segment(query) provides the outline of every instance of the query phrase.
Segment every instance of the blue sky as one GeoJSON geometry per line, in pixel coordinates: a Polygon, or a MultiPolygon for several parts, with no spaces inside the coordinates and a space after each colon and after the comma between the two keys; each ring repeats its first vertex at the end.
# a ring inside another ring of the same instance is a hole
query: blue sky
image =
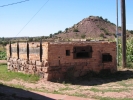
{"type": "MultiPolygon", "coordinates": [[[[52,34],[57,32],[60,30],[64,31],[65,29],[70,27],[77,23],[83,19],[88,17],[92,15],[95,16],[101,16],[116,24],[116,0],[48,0],[50,1],[44,0],[31,0],[24,3],[19,4],[5,7],[0,7],[0,37],[13,37],[26,36],[47,36],[52,33],[52,34]],[[47,2],[47,3],[41,10],[32,20],[20,33],[20,31],[25,25],[46,2],[47,2]]],[[[126,2],[126,18],[127,29],[132,30],[133,30],[133,16],[132,12],[133,6],[132,7],[133,1],[133,0],[125,0],[126,2]]],[[[22,0],[0,0],[0,6],[3,5],[21,1],[24,1],[22,0]]],[[[121,25],[121,16],[120,1],[122,0],[118,0],[119,2],[119,25],[121,25]]]]}

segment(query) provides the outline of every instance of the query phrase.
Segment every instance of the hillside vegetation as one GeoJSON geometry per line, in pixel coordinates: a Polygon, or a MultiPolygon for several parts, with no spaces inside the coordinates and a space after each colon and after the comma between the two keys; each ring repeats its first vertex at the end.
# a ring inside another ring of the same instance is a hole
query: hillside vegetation
{"type": "MultiPolygon", "coordinates": [[[[63,31],[61,31],[61,30],[56,33],[52,34],[50,34],[50,37],[65,39],[85,39],[83,38],[90,39],[105,39],[114,40],[116,36],[116,25],[108,20],[109,19],[103,19],[102,17],[96,16],[91,16],[87,18],[85,18],[81,21],[69,28],[67,28],[63,31]]],[[[129,37],[130,36],[132,31],[127,31],[127,37],[129,37]]],[[[121,27],[118,28],[118,33],[121,33],[121,27]]]]}

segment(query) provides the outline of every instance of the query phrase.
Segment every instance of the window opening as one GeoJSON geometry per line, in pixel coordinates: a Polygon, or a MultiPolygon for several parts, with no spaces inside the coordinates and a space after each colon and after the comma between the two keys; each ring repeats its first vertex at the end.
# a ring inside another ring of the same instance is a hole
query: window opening
{"type": "Polygon", "coordinates": [[[74,47],[73,50],[74,55],[74,59],[79,59],[82,58],[80,59],[87,58],[91,58],[92,56],[92,47],[90,46],[81,46],[79,47],[74,47]]]}
{"type": "Polygon", "coordinates": [[[102,54],[102,62],[112,62],[112,56],[108,53],[104,53],[106,54],[102,54]]]}
{"type": "Polygon", "coordinates": [[[66,50],[66,56],[70,56],[70,50],[66,50]]]}

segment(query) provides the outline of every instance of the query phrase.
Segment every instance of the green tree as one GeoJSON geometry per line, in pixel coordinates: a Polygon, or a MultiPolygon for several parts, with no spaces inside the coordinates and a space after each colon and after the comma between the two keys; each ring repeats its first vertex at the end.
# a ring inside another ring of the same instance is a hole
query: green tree
{"type": "Polygon", "coordinates": [[[67,33],[68,29],[68,28],[66,28],[65,30],[67,33]]]}
{"type": "Polygon", "coordinates": [[[108,20],[109,19],[105,18],[105,21],[108,22],[108,20]]]}
{"type": "Polygon", "coordinates": [[[58,34],[63,32],[60,30],[59,29],[58,34]]]}
{"type": "Polygon", "coordinates": [[[6,38],[2,37],[2,41],[6,40],[4,39],[6,38]]]}
{"type": "Polygon", "coordinates": [[[31,36],[29,39],[29,42],[32,42],[33,40],[33,38],[31,36]]]}
{"type": "Polygon", "coordinates": [[[78,29],[74,29],[73,32],[79,32],[79,30],[78,29]]]}
{"type": "Polygon", "coordinates": [[[53,36],[53,34],[50,34],[49,37],[52,38],[53,36]]]}
{"type": "Polygon", "coordinates": [[[102,19],[103,19],[101,15],[99,18],[102,19]]]}
{"type": "Polygon", "coordinates": [[[133,30],[128,31],[132,34],[133,34],[133,30]]]}

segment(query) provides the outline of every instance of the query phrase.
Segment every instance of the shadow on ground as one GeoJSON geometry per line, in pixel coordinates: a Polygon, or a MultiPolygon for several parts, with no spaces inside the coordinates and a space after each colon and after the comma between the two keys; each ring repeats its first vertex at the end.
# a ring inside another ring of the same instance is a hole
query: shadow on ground
{"type": "Polygon", "coordinates": [[[79,77],[75,79],[73,78],[65,80],[59,81],[59,83],[66,82],[64,83],[69,83],[75,85],[91,86],[100,85],[112,82],[116,82],[124,80],[133,79],[133,71],[131,70],[125,70],[121,71],[117,71],[116,73],[111,73],[107,71],[108,72],[102,72],[98,74],[97,74],[93,72],[87,72],[89,73],[81,77],[79,77]]]}
{"type": "Polygon", "coordinates": [[[38,94],[28,91],[21,89],[11,87],[0,84],[0,100],[54,100],[54,99],[44,96],[38,94]]]}

